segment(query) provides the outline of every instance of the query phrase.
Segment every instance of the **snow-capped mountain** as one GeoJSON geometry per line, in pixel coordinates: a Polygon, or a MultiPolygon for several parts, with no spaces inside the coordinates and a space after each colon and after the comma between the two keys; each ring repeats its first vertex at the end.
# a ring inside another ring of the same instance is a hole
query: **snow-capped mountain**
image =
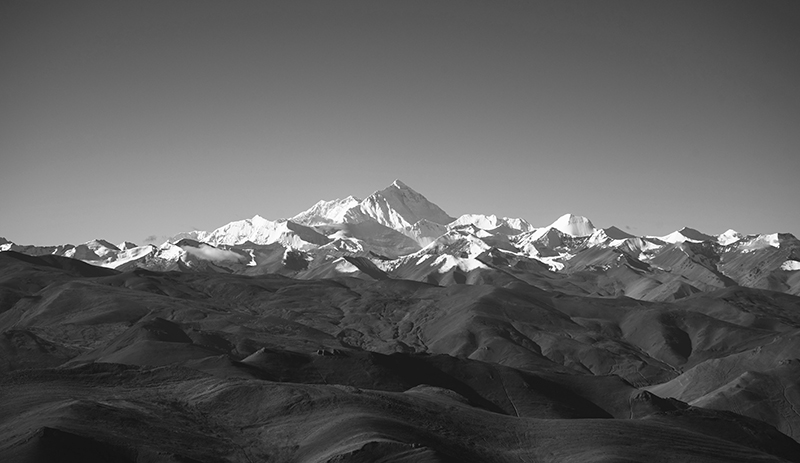
{"type": "Polygon", "coordinates": [[[680,243],[688,241],[693,242],[711,241],[716,239],[714,236],[708,235],[689,227],[684,227],[684,228],[664,236],[658,238],[663,241],[669,243],[680,243]]]}
{"type": "Polygon", "coordinates": [[[584,237],[592,235],[595,230],[595,228],[591,221],[585,217],[572,215],[573,214],[565,214],[559,218],[548,227],[551,228],[556,229],[567,235],[574,237],[584,237]]]}
{"type": "Polygon", "coordinates": [[[352,196],[348,196],[347,198],[328,201],[321,200],[309,209],[293,217],[291,221],[304,225],[311,226],[329,224],[346,223],[345,216],[353,209],[357,209],[362,201],[352,196]]]}
{"type": "MultiPolygon", "coordinates": [[[[374,193],[360,203],[359,210],[363,214],[372,218],[380,223],[396,230],[407,230],[422,220],[441,225],[446,225],[454,220],[438,206],[400,181],[396,180],[388,187],[374,193]]],[[[359,221],[356,213],[346,219],[350,221],[359,221]]]]}
{"type": "Polygon", "coordinates": [[[250,219],[232,222],[209,233],[199,232],[196,236],[197,240],[217,246],[222,245],[239,245],[249,242],[256,244],[269,244],[278,243],[297,249],[309,249],[329,243],[330,239],[313,229],[289,220],[271,221],[257,215],[250,219]]]}
{"type": "Polygon", "coordinates": [[[192,231],[179,234],[159,246],[138,246],[127,241],[117,246],[99,238],[79,245],[22,246],[0,238],[0,249],[35,255],[55,254],[118,270],[140,267],[157,270],[206,271],[252,274],[276,273],[299,278],[323,278],[343,275],[375,279],[395,278],[416,280],[441,285],[521,280],[550,291],[597,296],[626,296],[648,300],[671,300],[736,285],[800,294],[800,241],[790,234],[743,235],[731,230],[715,236],[687,227],[664,236],[634,236],[616,227],[596,228],[588,218],[568,213],[546,226],[537,228],[524,219],[470,213],[455,218],[398,179],[390,185],[361,200],[352,196],[320,202],[289,219],[271,220],[258,216],[229,223],[210,231],[192,231]]]}
{"type": "Polygon", "coordinates": [[[336,224],[358,224],[373,220],[379,224],[399,232],[411,238],[421,245],[425,245],[446,231],[446,225],[454,220],[435,204],[399,180],[396,180],[384,190],[377,191],[363,200],[350,196],[346,198],[319,202],[307,210],[291,218],[293,222],[309,226],[316,226],[336,224]]]}
{"type": "Polygon", "coordinates": [[[722,245],[727,245],[732,244],[744,237],[741,234],[732,229],[730,229],[725,232],[717,236],[717,241],[722,245]]]}
{"type": "Polygon", "coordinates": [[[462,227],[466,225],[473,225],[478,228],[494,234],[500,233],[509,235],[532,231],[535,228],[529,223],[523,219],[517,218],[498,217],[495,215],[473,214],[464,214],[449,224],[447,228],[452,229],[462,227]]]}
{"type": "Polygon", "coordinates": [[[398,180],[396,180],[385,189],[375,192],[363,200],[350,196],[346,198],[327,201],[320,201],[309,209],[295,216],[291,220],[298,223],[310,226],[341,223],[362,223],[366,218],[371,218],[383,225],[396,230],[409,230],[416,224],[421,221],[445,226],[454,220],[436,205],[429,201],[422,195],[398,180]]]}

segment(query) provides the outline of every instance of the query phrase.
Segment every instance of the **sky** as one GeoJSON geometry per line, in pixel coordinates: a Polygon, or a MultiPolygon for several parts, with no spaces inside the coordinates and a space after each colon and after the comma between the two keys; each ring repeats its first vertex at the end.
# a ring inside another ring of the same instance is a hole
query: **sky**
{"type": "Polygon", "coordinates": [[[365,197],[399,179],[454,216],[476,213],[525,218],[536,226],[545,226],[567,212],[588,217],[599,227],[615,226],[640,235],[664,235],[687,225],[713,235],[731,228],[743,233],[800,232],[800,2],[763,0],[579,1],[434,0],[210,1],[71,1],[3,0],[0,13],[0,235],[19,244],[77,244],[96,238],[141,244],[192,229],[210,230],[257,214],[270,219],[291,217],[323,199],[365,197]]]}

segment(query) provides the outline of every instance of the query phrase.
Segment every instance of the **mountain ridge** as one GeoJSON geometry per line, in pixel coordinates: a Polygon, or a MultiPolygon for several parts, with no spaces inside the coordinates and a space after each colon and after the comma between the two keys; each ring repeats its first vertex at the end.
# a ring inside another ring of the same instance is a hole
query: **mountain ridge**
{"type": "Polygon", "coordinates": [[[99,238],[80,245],[44,246],[20,246],[6,240],[0,244],[0,250],[13,250],[34,255],[53,254],[76,258],[92,264],[112,268],[139,267],[162,270],[197,271],[219,271],[248,274],[279,273],[301,278],[342,275],[366,278],[380,273],[361,271],[374,265],[388,278],[408,278],[440,284],[474,283],[495,278],[521,278],[545,288],[557,287],[568,293],[610,297],[622,294],[647,300],[667,300],[737,284],[800,294],[800,244],[792,234],[743,235],[731,230],[714,236],[686,227],[664,236],[635,236],[613,226],[599,229],[586,217],[566,213],[548,225],[537,228],[524,219],[481,214],[464,214],[456,218],[398,179],[361,200],[353,196],[332,200],[322,200],[289,219],[269,220],[259,215],[229,223],[210,231],[194,231],[177,234],[159,246],[122,243],[119,247],[99,238]],[[486,266],[488,255],[505,264],[486,266]],[[353,266],[340,259],[371,264],[367,267],[353,266]],[[550,273],[540,273],[543,264],[550,273]]]}

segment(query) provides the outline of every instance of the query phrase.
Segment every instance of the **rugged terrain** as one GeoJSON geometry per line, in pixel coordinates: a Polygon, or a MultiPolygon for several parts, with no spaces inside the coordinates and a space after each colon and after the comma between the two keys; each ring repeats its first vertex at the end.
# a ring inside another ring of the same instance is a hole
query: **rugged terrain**
{"type": "Polygon", "coordinates": [[[259,218],[232,223],[211,232],[188,232],[160,246],[114,245],[100,239],[81,245],[42,247],[4,243],[0,259],[0,449],[3,461],[394,462],[647,461],[800,461],[800,277],[797,239],[787,234],[742,236],[732,231],[715,237],[687,228],[664,237],[634,237],[615,228],[596,229],[587,218],[566,215],[547,227],[536,228],[523,220],[474,215],[453,218],[399,181],[367,198],[323,201],[291,220],[271,221],[259,218]]]}

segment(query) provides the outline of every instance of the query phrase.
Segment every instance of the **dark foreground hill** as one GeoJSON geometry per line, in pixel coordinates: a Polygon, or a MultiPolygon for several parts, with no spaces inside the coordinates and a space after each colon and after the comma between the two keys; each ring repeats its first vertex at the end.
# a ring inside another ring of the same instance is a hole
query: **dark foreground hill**
{"type": "Polygon", "coordinates": [[[492,284],[443,286],[404,280],[369,281],[352,278],[297,280],[281,276],[108,270],[58,256],[35,257],[0,252],[0,456],[2,461],[161,462],[374,462],[665,461],[800,461],[800,298],[782,293],[734,286],[669,302],[648,302],[627,298],[595,298],[545,291],[515,279],[492,284]]]}

